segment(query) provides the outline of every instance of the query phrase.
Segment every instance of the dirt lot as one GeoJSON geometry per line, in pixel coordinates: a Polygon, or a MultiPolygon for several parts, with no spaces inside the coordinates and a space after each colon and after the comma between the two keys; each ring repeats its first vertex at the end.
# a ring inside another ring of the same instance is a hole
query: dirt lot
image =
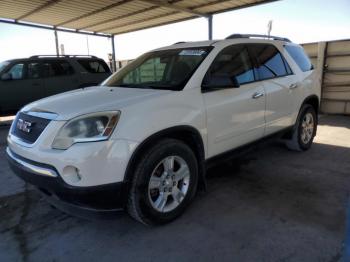
{"type": "Polygon", "coordinates": [[[101,220],[93,221],[72,217],[50,207],[35,189],[26,185],[16,177],[8,167],[5,157],[7,126],[0,127],[0,261],[188,261],[340,261],[343,255],[350,180],[350,117],[321,116],[318,134],[310,151],[302,153],[288,151],[280,141],[268,143],[242,158],[209,170],[208,179],[208,191],[199,193],[194,202],[183,216],[171,224],[159,227],[147,227],[132,220],[125,214],[120,214],[116,220],[101,220]]]}

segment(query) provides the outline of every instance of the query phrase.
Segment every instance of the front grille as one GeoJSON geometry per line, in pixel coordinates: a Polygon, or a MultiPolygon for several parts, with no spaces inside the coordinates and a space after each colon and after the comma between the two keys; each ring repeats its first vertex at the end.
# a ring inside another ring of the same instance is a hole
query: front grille
{"type": "Polygon", "coordinates": [[[30,115],[20,112],[17,116],[13,125],[11,132],[13,135],[19,138],[25,142],[31,144],[35,142],[40,135],[50,122],[51,120],[38,117],[30,115]]]}

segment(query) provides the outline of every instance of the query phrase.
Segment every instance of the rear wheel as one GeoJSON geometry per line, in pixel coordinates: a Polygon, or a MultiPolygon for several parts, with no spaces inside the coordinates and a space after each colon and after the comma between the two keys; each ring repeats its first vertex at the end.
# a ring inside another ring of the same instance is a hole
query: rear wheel
{"type": "Polygon", "coordinates": [[[292,150],[299,151],[303,151],[307,150],[311,147],[314,138],[316,134],[317,126],[317,116],[315,110],[312,106],[307,104],[303,106],[298,117],[291,139],[286,142],[287,147],[292,150]]]}
{"type": "Polygon", "coordinates": [[[198,167],[196,158],[193,152],[187,145],[180,141],[172,139],[166,139],[161,141],[147,151],[140,160],[136,168],[131,187],[128,200],[127,208],[130,215],[137,220],[145,224],[163,224],[171,221],[183,213],[185,209],[193,198],[197,189],[198,179],[198,167]]]}

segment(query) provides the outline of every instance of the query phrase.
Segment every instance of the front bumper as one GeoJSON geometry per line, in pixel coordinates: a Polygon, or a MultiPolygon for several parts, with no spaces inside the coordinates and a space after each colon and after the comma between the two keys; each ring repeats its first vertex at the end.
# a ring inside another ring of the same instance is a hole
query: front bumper
{"type": "Polygon", "coordinates": [[[76,215],[84,215],[95,213],[96,215],[118,211],[123,209],[126,199],[126,186],[124,182],[119,182],[95,186],[82,187],[69,185],[62,179],[56,169],[49,165],[36,162],[22,157],[13,152],[10,148],[6,149],[8,161],[12,170],[16,173],[15,174],[25,181],[37,187],[42,192],[43,192],[51,203],[58,208],[68,213],[76,215]]]}

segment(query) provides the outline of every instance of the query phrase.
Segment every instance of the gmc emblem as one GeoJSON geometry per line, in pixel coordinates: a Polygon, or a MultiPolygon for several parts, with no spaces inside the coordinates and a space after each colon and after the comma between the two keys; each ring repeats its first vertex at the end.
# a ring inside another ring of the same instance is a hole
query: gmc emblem
{"type": "Polygon", "coordinates": [[[18,119],[17,124],[17,128],[20,130],[24,132],[29,133],[31,132],[31,129],[32,123],[24,120],[22,119],[18,119]]]}

